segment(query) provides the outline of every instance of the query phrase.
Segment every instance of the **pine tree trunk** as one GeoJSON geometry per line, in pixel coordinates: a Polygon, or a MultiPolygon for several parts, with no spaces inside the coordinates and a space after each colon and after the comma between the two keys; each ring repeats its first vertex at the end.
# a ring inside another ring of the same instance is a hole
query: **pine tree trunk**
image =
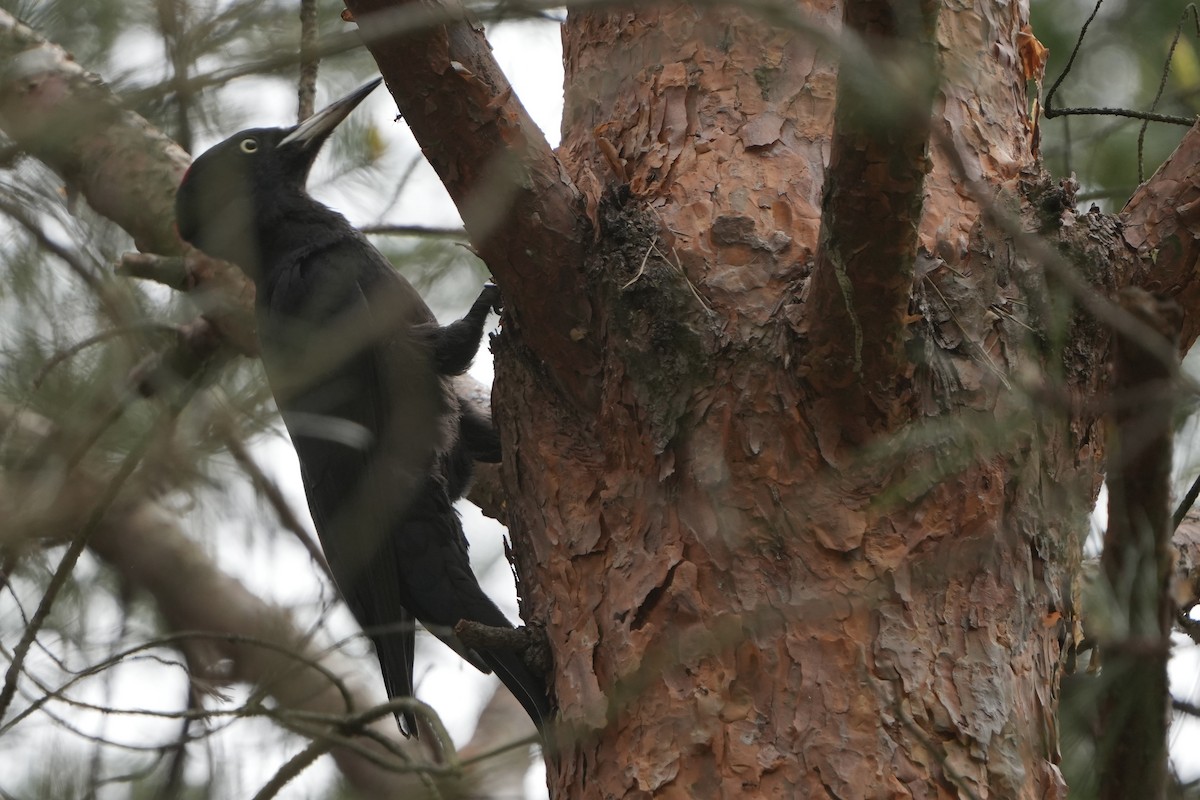
{"type": "MultiPolygon", "coordinates": [[[[601,387],[599,405],[588,408],[558,392],[520,347],[501,348],[494,400],[503,427],[513,527],[531,618],[545,620],[556,657],[555,694],[573,734],[550,768],[555,797],[1064,797],[1057,761],[1056,707],[1063,645],[1071,640],[1074,578],[1103,450],[1095,414],[1078,401],[1100,391],[1108,333],[1055,300],[1031,254],[987,213],[995,196],[1037,228],[1074,202],[1037,172],[1017,44],[1023,19],[1010,4],[984,3],[979,10],[943,9],[937,28],[942,85],[933,98],[928,177],[923,146],[876,154],[855,149],[856,127],[841,121],[856,88],[840,84],[835,43],[734,9],[672,5],[572,14],[564,32],[567,97],[560,156],[585,197],[598,234],[585,268],[603,356],[589,372],[601,387]],[[864,180],[906,188],[916,163],[917,237],[897,258],[896,217],[865,186],[862,212],[843,201],[842,251],[860,259],[841,275],[821,213],[837,201],[834,170],[866,152],[867,168],[839,176],[848,195],[864,180]]],[[[910,66],[904,44],[873,24],[871,3],[850,3],[879,57],[910,66]]],[[[1077,222],[1097,257],[1116,247],[1111,224],[1096,214],[1077,222]]],[[[836,3],[809,2],[803,21],[834,29],[842,13],[836,3]]],[[[1110,284],[1102,257],[1091,280],[1110,284]]]]}

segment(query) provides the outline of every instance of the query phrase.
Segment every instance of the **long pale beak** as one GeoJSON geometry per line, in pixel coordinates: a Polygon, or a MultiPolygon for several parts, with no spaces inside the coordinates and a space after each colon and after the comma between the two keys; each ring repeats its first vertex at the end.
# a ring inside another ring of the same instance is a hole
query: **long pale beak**
{"type": "Polygon", "coordinates": [[[359,103],[383,81],[381,76],[365,84],[306,119],[280,141],[277,147],[282,147],[292,144],[298,145],[303,150],[315,145],[319,146],[338,124],[342,122],[359,103]]]}

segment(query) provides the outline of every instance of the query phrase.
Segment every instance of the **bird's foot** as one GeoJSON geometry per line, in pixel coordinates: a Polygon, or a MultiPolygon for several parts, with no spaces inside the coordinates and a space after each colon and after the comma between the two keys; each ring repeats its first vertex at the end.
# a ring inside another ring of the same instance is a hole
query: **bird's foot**
{"type": "Polygon", "coordinates": [[[503,309],[502,299],[500,289],[498,285],[490,281],[485,283],[477,302],[484,302],[497,314],[501,314],[503,309]]]}

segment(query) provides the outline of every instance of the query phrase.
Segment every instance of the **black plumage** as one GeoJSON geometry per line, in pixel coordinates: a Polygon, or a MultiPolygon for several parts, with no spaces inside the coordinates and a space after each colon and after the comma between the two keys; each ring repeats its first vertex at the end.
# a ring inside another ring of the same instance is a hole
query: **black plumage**
{"type": "MultiPolygon", "coordinates": [[[[259,339],[269,382],[298,454],[309,506],[325,553],[345,601],[374,642],[389,697],[412,695],[415,618],[482,670],[495,671],[541,728],[550,716],[545,685],[514,651],[498,649],[477,652],[463,647],[450,630],[463,619],[500,627],[512,626],[481,588],[469,565],[466,540],[452,503],[466,490],[473,460],[499,461],[499,442],[491,423],[455,394],[451,378],[467,369],[478,348],[486,315],[499,301],[498,290],[489,283],[463,319],[441,328],[420,296],[373,245],[343,217],[311,198],[305,187],[310,168],[329,133],[380,82],[376,80],[291,129],[253,129],[239,132],[197,158],[181,182],[176,205],[180,236],[210,255],[237,263],[256,284],[259,339]]],[[[415,733],[414,718],[404,714],[402,729],[415,733]]]]}

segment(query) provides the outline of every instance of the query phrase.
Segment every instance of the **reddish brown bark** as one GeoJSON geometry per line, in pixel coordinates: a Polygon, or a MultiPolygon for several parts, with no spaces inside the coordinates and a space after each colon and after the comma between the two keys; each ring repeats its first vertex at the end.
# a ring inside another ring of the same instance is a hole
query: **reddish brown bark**
{"type": "Polygon", "coordinates": [[[1137,272],[1129,278],[1132,283],[1177,301],[1185,313],[1181,339],[1187,347],[1200,335],[1200,315],[1192,311],[1200,306],[1200,273],[1195,269],[1200,254],[1200,128],[1192,127],[1169,159],[1138,189],[1120,214],[1125,241],[1138,252],[1137,272]]]}
{"type": "MultiPolygon", "coordinates": [[[[864,346],[901,360],[894,380],[860,390],[919,416],[912,425],[859,446],[844,429],[852,410],[799,369],[811,342],[792,332],[820,329],[818,219],[834,120],[837,54],[819,41],[741,10],[672,5],[573,14],[565,34],[568,91],[562,151],[567,169],[599,208],[600,246],[590,259],[603,327],[604,400],[595,419],[567,415],[517,349],[502,351],[495,398],[503,424],[513,529],[536,579],[527,588],[533,616],[545,620],[555,652],[557,701],[578,736],[550,769],[555,796],[700,797],[1064,796],[1056,747],[1057,675],[1086,511],[1095,493],[1102,446],[1096,417],[1078,401],[1101,390],[1107,331],[1082,323],[1071,328],[1072,357],[1042,374],[1024,326],[1061,326],[1040,268],[987,220],[997,191],[1016,208],[1022,188],[1070,202],[1038,176],[1030,150],[1017,37],[1024,20],[1008,6],[986,3],[974,9],[944,8],[938,30],[943,80],[933,109],[935,137],[916,240],[881,221],[876,236],[845,244],[848,251],[882,251],[874,301],[890,322],[864,331],[864,346]],[[607,187],[628,182],[628,201],[603,200],[607,187]],[[895,345],[874,337],[895,336],[898,308],[908,314],[895,345]],[[911,280],[894,272],[915,261],[911,280]]],[[[1025,225],[1099,244],[1095,283],[1116,284],[1103,265],[1127,254],[1110,223],[1061,211],[1073,234],[1026,203],[1025,225]]],[[[821,21],[839,18],[832,3],[805,4],[821,21]]],[[[921,150],[915,145],[898,162],[912,166],[921,150]]]]}

